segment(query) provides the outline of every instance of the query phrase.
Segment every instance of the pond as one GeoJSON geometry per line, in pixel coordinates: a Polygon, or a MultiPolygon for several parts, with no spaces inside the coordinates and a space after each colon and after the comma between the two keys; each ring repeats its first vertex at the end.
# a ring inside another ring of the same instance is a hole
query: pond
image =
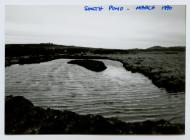
{"type": "Polygon", "coordinates": [[[37,64],[13,65],[5,68],[5,95],[23,96],[32,101],[36,105],[46,108],[48,107],[53,109],[68,110],[81,114],[98,114],[107,117],[114,117],[127,122],[134,122],[148,120],[154,120],[165,119],[171,121],[171,122],[184,123],[185,101],[185,94],[169,93],[163,89],[161,89],[152,84],[151,80],[139,73],[133,73],[124,69],[124,68],[121,62],[109,60],[102,60],[108,68],[101,72],[94,72],[80,66],[73,64],[68,64],[66,63],[72,59],[59,59],[51,61],[37,64]]]}

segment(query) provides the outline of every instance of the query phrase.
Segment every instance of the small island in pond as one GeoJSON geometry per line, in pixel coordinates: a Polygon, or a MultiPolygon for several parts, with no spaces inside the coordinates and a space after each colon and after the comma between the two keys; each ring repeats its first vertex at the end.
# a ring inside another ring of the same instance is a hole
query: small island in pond
{"type": "Polygon", "coordinates": [[[86,59],[88,60],[72,60],[67,63],[70,64],[75,64],[86,68],[87,69],[97,72],[99,72],[103,71],[107,68],[103,62],[95,60],[90,60],[86,59]]]}

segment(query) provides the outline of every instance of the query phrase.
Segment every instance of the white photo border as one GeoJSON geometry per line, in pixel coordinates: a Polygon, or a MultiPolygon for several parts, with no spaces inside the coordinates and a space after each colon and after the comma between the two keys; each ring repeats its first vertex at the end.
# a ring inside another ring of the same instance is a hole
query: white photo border
{"type": "Polygon", "coordinates": [[[57,140],[61,139],[78,140],[90,140],[88,139],[95,140],[99,139],[104,140],[122,140],[126,139],[135,140],[153,140],[151,139],[158,140],[165,140],[165,139],[169,140],[173,139],[178,140],[185,140],[190,139],[190,83],[190,48],[189,50],[190,44],[190,25],[190,11],[190,1],[188,0],[0,0],[0,113],[0,128],[1,126],[0,133],[0,139],[3,140],[13,140],[17,139],[22,140],[30,140],[34,139],[36,140],[40,140],[44,139],[49,140],[53,139],[57,140]],[[4,107],[5,93],[5,27],[4,21],[5,19],[5,5],[82,5],[89,4],[100,4],[104,5],[109,4],[118,4],[123,5],[121,4],[130,5],[138,5],[142,4],[151,5],[167,5],[165,4],[174,5],[186,5],[186,89],[185,93],[186,95],[185,100],[186,104],[185,121],[185,135],[136,135],[138,136],[132,135],[5,135],[4,130],[4,111],[5,105],[4,107]]]}

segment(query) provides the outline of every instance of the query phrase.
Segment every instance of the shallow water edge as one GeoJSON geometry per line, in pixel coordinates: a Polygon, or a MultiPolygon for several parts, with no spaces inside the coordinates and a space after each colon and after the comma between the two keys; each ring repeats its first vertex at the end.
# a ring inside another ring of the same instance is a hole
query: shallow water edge
{"type": "Polygon", "coordinates": [[[43,109],[39,107],[35,106],[27,99],[21,96],[6,96],[5,107],[5,134],[121,134],[163,134],[185,134],[185,128],[184,124],[174,124],[164,120],[154,121],[147,121],[135,123],[126,123],[118,120],[114,118],[105,118],[100,115],[90,115],[92,114],[84,115],[79,115],[73,112],[65,110],[66,111],[61,111],[49,109],[43,109]]]}

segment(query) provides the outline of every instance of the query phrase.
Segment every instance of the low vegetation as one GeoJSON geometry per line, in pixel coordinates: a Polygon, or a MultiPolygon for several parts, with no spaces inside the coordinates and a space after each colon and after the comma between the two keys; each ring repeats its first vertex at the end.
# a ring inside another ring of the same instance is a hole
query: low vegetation
{"type": "Polygon", "coordinates": [[[161,88],[165,88],[168,92],[184,92],[185,90],[185,52],[175,52],[173,53],[161,52],[155,51],[157,52],[139,52],[135,54],[119,55],[115,55],[109,56],[109,58],[113,58],[122,62],[125,68],[130,71],[134,72],[138,72],[143,74],[153,81],[153,83],[157,86],[161,88]]]}
{"type": "Polygon", "coordinates": [[[21,96],[7,96],[5,104],[5,134],[184,134],[184,124],[173,124],[167,121],[163,120],[153,121],[149,121],[130,123],[126,123],[113,118],[105,118],[99,115],[80,115],[73,112],[67,110],[63,111],[49,109],[45,109],[38,107],[34,106],[30,101],[21,96]]]}

